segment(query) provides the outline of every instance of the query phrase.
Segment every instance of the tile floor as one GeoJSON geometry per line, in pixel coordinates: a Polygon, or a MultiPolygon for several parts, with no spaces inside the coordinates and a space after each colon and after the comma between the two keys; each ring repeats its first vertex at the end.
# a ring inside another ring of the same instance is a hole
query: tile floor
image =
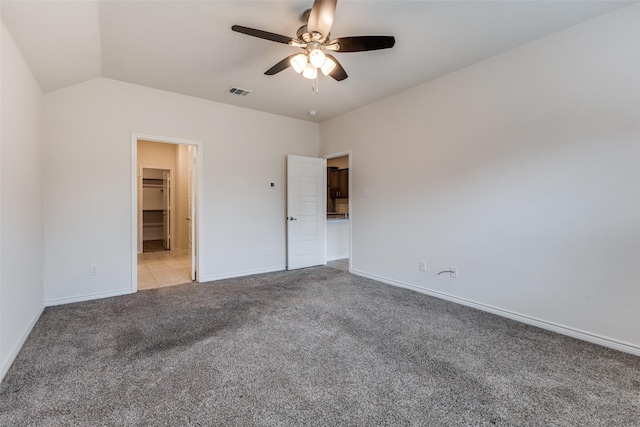
{"type": "Polygon", "coordinates": [[[138,255],[138,290],[142,290],[158,288],[191,282],[190,276],[191,264],[188,250],[170,250],[172,251],[144,252],[138,255]]]}

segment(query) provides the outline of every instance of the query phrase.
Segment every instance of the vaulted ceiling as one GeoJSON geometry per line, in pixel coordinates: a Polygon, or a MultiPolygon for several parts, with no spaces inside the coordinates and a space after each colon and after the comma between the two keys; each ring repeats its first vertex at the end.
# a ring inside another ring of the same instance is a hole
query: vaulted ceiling
{"type": "Polygon", "coordinates": [[[330,37],[373,35],[393,35],[396,39],[395,48],[368,52],[334,54],[350,76],[340,82],[320,75],[318,95],[313,92],[311,82],[289,69],[272,76],[262,74],[271,66],[300,49],[232,32],[231,26],[236,24],[294,37],[304,11],[312,6],[313,0],[261,1],[3,1],[1,5],[2,17],[44,92],[52,91],[99,77],[104,77],[286,116],[319,122],[399,92],[634,2],[626,1],[364,1],[339,0],[330,37]],[[228,94],[230,86],[252,91],[247,97],[228,94]],[[308,114],[309,110],[317,110],[315,118],[308,114]]]}

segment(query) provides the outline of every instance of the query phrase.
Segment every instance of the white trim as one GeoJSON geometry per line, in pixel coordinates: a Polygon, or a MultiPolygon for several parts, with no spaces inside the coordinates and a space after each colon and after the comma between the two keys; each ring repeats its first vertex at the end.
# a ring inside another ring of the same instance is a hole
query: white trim
{"type": "Polygon", "coordinates": [[[132,211],[131,234],[132,232],[131,263],[131,288],[129,293],[133,293],[137,292],[137,272],[138,238],[138,212],[137,199],[138,195],[137,168],[137,141],[142,140],[156,142],[196,146],[197,195],[195,195],[196,211],[196,240],[195,244],[196,260],[196,282],[200,282],[202,244],[202,240],[204,226],[203,220],[203,145],[201,141],[190,140],[179,138],[158,136],[132,132],[131,135],[131,191],[132,211]]]}
{"type": "Polygon", "coordinates": [[[138,179],[139,181],[137,163],[137,142],[139,137],[138,134],[132,133],[131,136],[131,168],[132,172],[131,181],[132,181],[131,188],[132,216],[132,225],[131,229],[132,239],[132,249],[131,253],[132,257],[131,272],[131,287],[130,289],[132,293],[137,292],[137,277],[138,273],[137,269],[138,247],[138,241],[139,237],[138,228],[138,179]]]}
{"type": "MultiPolygon", "coordinates": [[[[176,216],[177,212],[175,199],[173,195],[174,191],[175,174],[174,169],[155,165],[150,166],[148,165],[141,165],[137,173],[140,175],[137,178],[137,189],[141,187],[144,188],[144,184],[142,184],[138,187],[139,182],[143,179],[143,169],[152,169],[168,171],[170,172],[170,184],[171,188],[170,195],[170,202],[169,233],[170,237],[169,242],[169,250],[174,249],[174,235],[176,226],[176,216]]],[[[140,223],[138,221],[136,230],[137,236],[137,254],[142,253],[141,249],[143,245],[143,227],[140,227],[140,223]]],[[[143,215],[143,208],[140,204],[140,195],[138,192],[137,197],[137,203],[138,219],[143,215]]]]}
{"type": "Polygon", "coordinates": [[[0,367],[0,382],[2,381],[8,372],[27,339],[40,317],[45,309],[45,305],[42,305],[34,317],[31,321],[22,335],[21,339],[16,343],[11,351],[0,367]]]}
{"type": "MultiPolygon", "coordinates": [[[[324,157],[326,160],[339,157],[348,156],[349,173],[348,177],[349,199],[348,205],[349,207],[349,252],[348,256],[349,262],[349,271],[352,272],[352,246],[353,238],[352,234],[353,200],[354,195],[353,191],[352,180],[352,150],[344,151],[325,155],[324,157]]],[[[326,238],[325,236],[325,259],[326,257],[326,238]]],[[[326,210],[326,200],[325,202],[325,212],[326,210]]],[[[344,259],[342,258],[334,258],[337,259],[344,259]]],[[[325,231],[326,233],[326,226],[325,231]]]]}
{"type": "Polygon", "coordinates": [[[229,273],[199,278],[201,283],[206,282],[216,281],[226,279],[242,277],[259,274],[275,272],[282,271],[286,271],[286,265],[282,265],[278,266],[261,269],[243,271],[239,272],[229,273]]]}
{"type": "Polygon", "coordinates": [[[113,291],[96,293],[64,298],[56,299],[45,301],[46,308],[48,307],[67,304],[86,301],[107,298],[131,294],[137,292],[132,290],[128,288],[121,290],[113,291]]]}
{"type": "Polygon", "coordinates": [[[413,285],[384,277],[371,274],[356,270],[351,270],[353,274],[395,286],[409,289],[438,298],[480,310],[523,323],[592,343],[635,355],[640,357],[640,347],[635,345],[583,331],[517,313],[481,303],[413,285]]]}

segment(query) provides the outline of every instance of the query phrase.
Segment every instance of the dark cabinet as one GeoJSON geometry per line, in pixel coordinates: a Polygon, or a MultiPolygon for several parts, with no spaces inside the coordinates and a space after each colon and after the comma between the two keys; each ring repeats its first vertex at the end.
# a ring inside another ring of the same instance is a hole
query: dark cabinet
{"type": "Polygon", "coordinates": [[[349,198],[349,169],[341,169],[339,170],[331,170],[329,173],[329,192],[331,198],[349,198]]]}
{"type": "Polygon", "coordinates": [[[349,196],[349,170],[347,169],[343,169],[338,171],[339,173],[339,193],[338,197],[341,198],[348,198],[349,196]]]}
{"type": "Polygon", "coordinates": [[[329,193],[331,198],[337,198],[338,193],[339,189],[339,171],[337,170],[331,170],[329,174],[329,193]]]}

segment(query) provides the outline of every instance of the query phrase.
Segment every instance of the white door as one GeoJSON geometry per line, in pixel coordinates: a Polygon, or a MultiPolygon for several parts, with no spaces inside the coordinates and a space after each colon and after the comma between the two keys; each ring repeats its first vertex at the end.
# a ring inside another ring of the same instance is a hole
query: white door
{"type": "Polygon", "coordinates": [[[326,160],[322,159],[289,155],[287,160],[287,270],[326,264],[325,253],[326,195],[326,160]]]}
{"type": "Polygon", "coordinates": [[[170,222],[171,214],[171,187],[170,172],[165,170],[163,173],[163,187],[162,191],[163,211],[163,244],[165,249],[170,250],[171,225],[170,227],[171,221],[170,222]]]}
{"type": "Polygon", "coordinates": [[[194,199],[196,192],[196,146],[188,146],[189,167],[188,168],[188,201],[189,217],[187,218],[189,226],[188,244],[191,260],[191,280],[194,281],[196,280],[196,237],[195,223],[196,217],[196,208],[194,199]]]}

